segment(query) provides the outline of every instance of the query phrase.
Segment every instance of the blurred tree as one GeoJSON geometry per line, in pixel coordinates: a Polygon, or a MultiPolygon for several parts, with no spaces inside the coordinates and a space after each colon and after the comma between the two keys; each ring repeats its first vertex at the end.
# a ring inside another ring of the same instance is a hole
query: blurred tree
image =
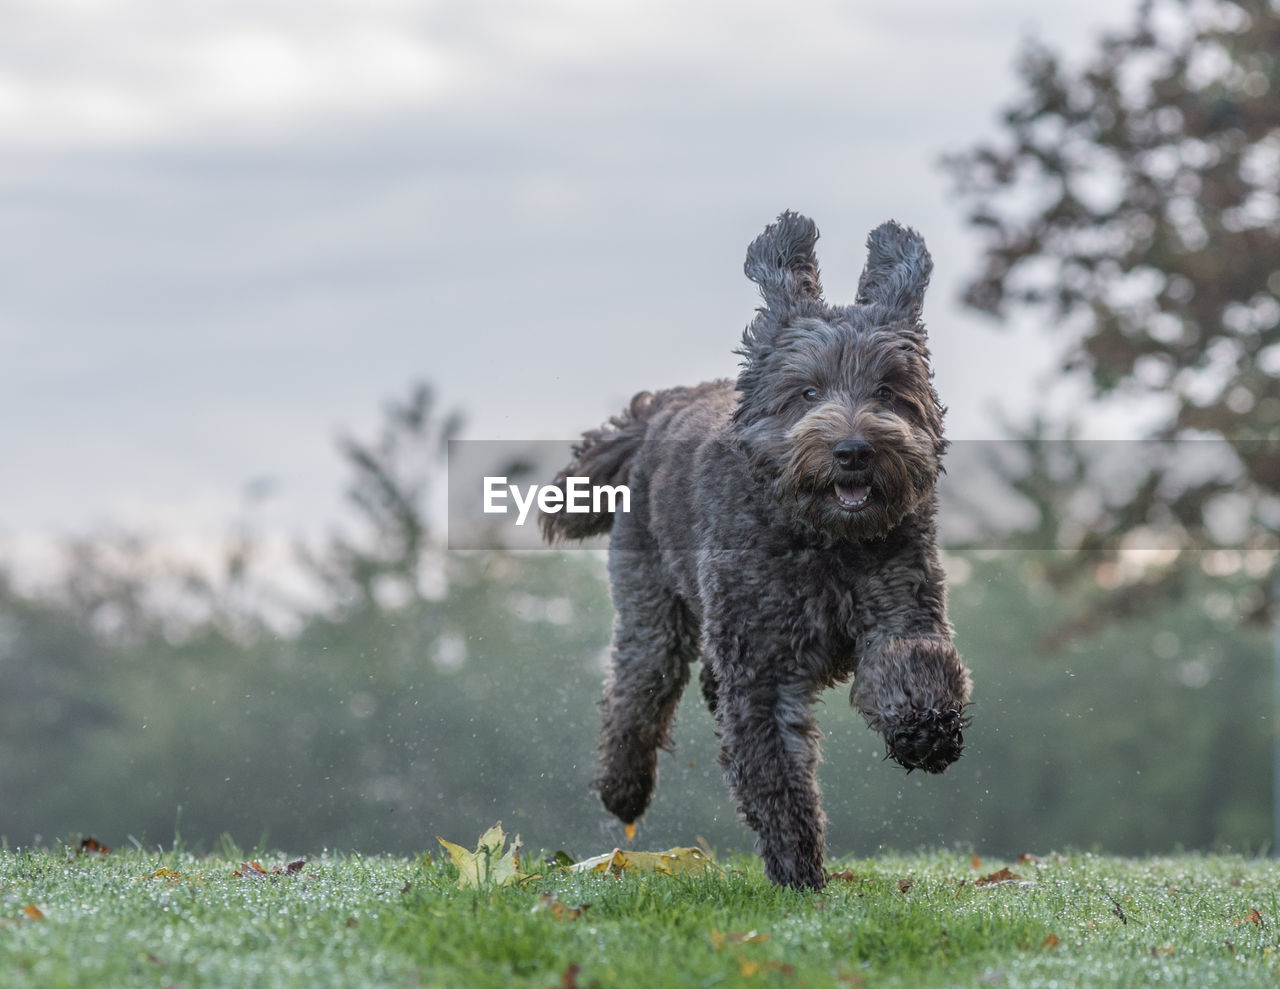
{"type": "Polygon", "coordinates": [[[422,558],[431,541],[427,518],[429,490],[450,440],[457,435],[463,420],[458,412],[435,416],[433,392],[425,383],[414,384],[406,401],[389,403],[379,437],[370,444],[344,435],[338,445],[353,474],[346,494],[366,529],[363,538],[334,533],[324,556],[307,555],[308,564],[339,600],[375,609],[381,604],[398,604],[421,597],[422,558]]]}
{"type": "MultiPolygon", "coordinates": [[[[1020,64],[1022,90],[1004,114],[1002,137],[946,160],[969,209],[968,219],[985,241],[982,266],[964,295],[968,305],[999,318],[1018,311],[1048,316],[1062,342],[1059,368],[1087,376],[1096,397],[1143,398],[1158,415],[1140,469],[1124,498],[1110,498],[1069,534],[1081,560],[1111,567],[1118,551],[1160,529],[1159,548],[1174,551],[1124,584],[1122,597],[1135,604],[1183,586],[1197,558],[1179,550],[1221,544],[1221,523],[1247,530],[1232,539],[1238,548],[1274,551],[1280,515],[1280,7],[1267,0],[1145,0],[1131,28],[1104,38],[1086,66],[1070,70],[1044,45],[1028,44],[1020,64]],[[1219,450],[1228,453],[1226,467],[1213,460],[1219,450]]],[[[1103,465],[1085,463],[1076,483],[1102,488],[1103,465]]],[[[1054,473],[1029,482],[1040,496],[1052,496],[1054,473]]],[[[1021,438],[1029,448],[1048,439],[1043,423],[1021,438]]],[[[1265,615],[1265,598],[1257,595],[1251,618],[1265,615]]],[[[1068,458],[1089,459],[1092,452],[1077,444],[1068,458]]]]}

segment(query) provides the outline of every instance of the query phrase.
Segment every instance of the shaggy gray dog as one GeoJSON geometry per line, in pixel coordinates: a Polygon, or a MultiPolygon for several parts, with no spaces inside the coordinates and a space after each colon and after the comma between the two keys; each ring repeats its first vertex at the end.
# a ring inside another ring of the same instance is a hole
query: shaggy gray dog
{"type": "Polygon", "coordinates": [[[888,755],[908,769],[940,772],[961,755],[970,677],[952,642],[935,534],[935,484],[946,445],[920,312],[933,263],[920,235],[891,221],[873,230],[854,305],[830,306],[822,298],[814,247],[819,233],[810,219],[787,211],[749,246],[744,271],[760,288],[764,303],[743,335],[739,378],[639,395],[603,428],[586,433],[557,483],[572,475],[631,488],[630,512],[543,514],[540,521],[547,540],[578,539],[612,530],[608,569],[616,612],[612,670],[602,704],[601,768],[595,786],[606,808],[627,824],[645,812],[656,781],[658,749],[669,746],[674,714],[694,661],[701,658],[701,691],[718,724],[723,766],[745,822],[756,831],[768,875],[778,883],[805,888],[822,887],[824,819],[816,777],[820,736],[811,709],[819,692],[854,677],[852,702],[885,741],[888,755]]]}

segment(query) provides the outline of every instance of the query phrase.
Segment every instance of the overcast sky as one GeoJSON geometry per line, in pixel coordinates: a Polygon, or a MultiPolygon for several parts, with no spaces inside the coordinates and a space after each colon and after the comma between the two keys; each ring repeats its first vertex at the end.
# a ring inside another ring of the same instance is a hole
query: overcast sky
{"type": "Polygon", "coordinates": [[[0,555],[28,559],[49,541],[111,523],[194,546],[218,538],[240,511],[246,482],[268,476],[277,485],[258,522],[273,533],[315,535],[341,514],[342,465],[332,443],[337,432],[370,433],[383,403],[422,378],[467,414],[470,439],[567,438],[609,416],[635,391],[734,374],[733,350],[756,302],[740,268],[746,244],[784,207],[815,217],[827,297],[851,299],[869,228],[891,216],[923,232],[937,264],[926,312],[952,437],[995,436],[990,403],[1025,410],[1044,383],[1052,346],[1042,331],[1003,332],[959,309],[957,297],[976,250],[937,158],[994,133],[999,110],[1011,97],[1018,42],[1030,34],[1079,56],[1102,29],[1127,23],[1132,11],[1109,0],[787,1],[442,0],[0,0],[0,555]]]}

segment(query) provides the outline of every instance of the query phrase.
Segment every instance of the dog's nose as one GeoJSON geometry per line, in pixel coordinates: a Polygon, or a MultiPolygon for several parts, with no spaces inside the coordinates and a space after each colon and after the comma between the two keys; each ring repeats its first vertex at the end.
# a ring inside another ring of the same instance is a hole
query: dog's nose
{"type": "Polygon", "coordinates": [[[836,444],[833,451],[834,457],[841,467],[850,470],[864,470],[869,466],[875,450],[868,441],[856,438],[847,438],[836,444]]]}

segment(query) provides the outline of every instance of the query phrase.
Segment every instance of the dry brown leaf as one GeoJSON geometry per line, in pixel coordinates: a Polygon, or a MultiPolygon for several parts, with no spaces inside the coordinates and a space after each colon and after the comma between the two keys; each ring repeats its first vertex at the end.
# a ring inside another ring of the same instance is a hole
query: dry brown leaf
{"type": "Polygon", "coordinates": [[[33,920],[44,920],[46,915],[41,911],[39,907],[33,904],[27,904],[22,908],[24,916],[28,919],[33,920]]]}
{"type": "Polygon", "coordinates": [[[910,878],[907,878],[898,880],[898,887],[901,893],[905,895],[911,889],[914,884],[914,879],[910,878]]]}
{"type": "Polygon", "coordinates": [[[1043,949],[1056,949],[1060,944],[1060,939],[1054,934],[1050,933],[1042,942],[1040,947],[1043,949]]]}
{"type": "Polygon", "coordinates": [[[1018,863],[1023,865],[1030,864],[1035,864],[1042,863],[1044,860],[1040,857],[1033,854],[1025,853],[1021,853],[1018,858],[1018,863]]]}
{"type": "Polygon", "coordinates": [[[92,837],[86,837],[82,839],[79,848],[79,854],[89,853],[104,856],[110,853],[111,849],[92,837]]]}
{"type": "Polygon", "coordinates": [[[981,864],[981,858],[975,852],[972,856],[971,865],[972,869],[976,871],[980,868],[981,864]]]}
{"type": "Polygon", "coordinates": [[[624,829],[624,833],[627,840],[630,841],[634,840],[637,830],[636,823],[632,822],[625,825],[624,829]]]}
{"type": "Polygon", "coordinates": [[[570,906],[560,901],[555,893],[547,892],[540,895],[538,902],[533,907],[531,912],[547,912],[557,920],[575,920],[588,909],[589,904],[582,904],[575,906],[570,906]]]}
{"type": "Polygon", "coordinates": [[[1001,869],[986,876],[981,877],[975,881],[974,885],[979,887],[1006,882],[1015,881],[1022,879],[1021,875],[1014,873],[1006,866],[1001,869]]]}
{"type": "Polygon", "coordinates": [[[1263,918],[1258,910],[1255,908],[1249,911],[1245,916],[1234,921],[1234,924],[1238,926],[1247,923],[1251,923],[1261,928],[1265,926],[1263,918]]]}
{"type": "Polygon", "coordinates": [[[580,966],[576,963],[570,965],[563,974],[561,983],[562,989],[578,989],[577,977],[581,970],[580,966]]]}
{"type": "Polygon", "coordinates": [[[828,873],[828,881],[840,881],[853,883],[862,881],[858,875],[849,870],[841,870],[843,871],[828,873]]]}

